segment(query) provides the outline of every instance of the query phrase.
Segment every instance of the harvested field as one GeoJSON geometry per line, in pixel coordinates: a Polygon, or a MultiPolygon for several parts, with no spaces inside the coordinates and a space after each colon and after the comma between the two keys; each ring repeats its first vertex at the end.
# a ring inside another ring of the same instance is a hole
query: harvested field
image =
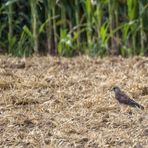
{"type": "Polygon", "coordinates": [[[120,57],[116,57],[100,59],[94,59],[87,57],[64,58],[50,57],[35,57],[23,59],[1,56],[0,65],[0,134],[0,143],[1,147],[30,148],[89,148],[120,147],[127,148],[131,147],[136,148],[146,148],[148,144],[148,58],[141,57],[137,57],[126,59],[120,57]],[[144,111],[134,108],[129,107],[121,111],[121,106],[117,103],[111,90],[114,85],[118,85],[120,87],[137,101],[145,107],[144,111]]]}

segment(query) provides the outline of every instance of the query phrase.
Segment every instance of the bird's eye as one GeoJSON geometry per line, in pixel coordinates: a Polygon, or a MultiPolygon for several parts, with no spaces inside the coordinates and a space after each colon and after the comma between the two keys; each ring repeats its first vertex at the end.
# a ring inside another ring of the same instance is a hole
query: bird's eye
{"type": "Polygon", "coordinates": [[[113,87],[112,90],[113,91],[116,89],[113,87]]]}
{"type": "Polygon", "coordinates": [[[113,87],[113,89],[115,92],[118,88],[117,87],[113,87]]]}

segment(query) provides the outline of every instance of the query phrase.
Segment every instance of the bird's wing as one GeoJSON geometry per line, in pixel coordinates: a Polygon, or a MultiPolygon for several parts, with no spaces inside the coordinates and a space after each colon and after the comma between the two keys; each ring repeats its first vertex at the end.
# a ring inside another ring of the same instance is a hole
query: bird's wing
{"type": "Polygon", "coordinates": [[[125,92],[120,92],[118,95],[118,101],[121,103],[126,104],[131,106],[136,107],[136,106],[142,109],[144,109],[144,107],[143,106],[139,104],[135,101],[133,99],[129,99],[131,98],[124,93],[125,92]]]}
{"type": "Polygon", "coordinates": [[[123,92],[119,92],[116,97],[117,97],[117,98],[120,103],[128,104],[130,104],[128,103],[133,101],[128,97],[130,96],[128,96],[123,92]]]}

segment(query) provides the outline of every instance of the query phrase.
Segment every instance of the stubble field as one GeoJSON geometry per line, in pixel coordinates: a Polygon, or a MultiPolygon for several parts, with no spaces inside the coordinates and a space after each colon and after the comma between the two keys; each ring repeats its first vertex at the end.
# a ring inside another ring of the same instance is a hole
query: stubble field
{"type": "Polygon", "coordinates": [[[136,148],[146,148],[148,144],[148,62],[148,58],[141,57],[137,57],[125,59],[120,57],[113,57],[101,59],[99,58],[82,57],[68,58],[46,57],[32,57],[24,59],[0,56],[0,147],[31,148],[97,148],[112,147],[127,148],[131,147],[136,148]],[[125,108],[121,110],[121,106],[117,103],[111,90],[114,85],[121,87],[128,95],[133,97],[138,102],[145,106],[144,112],[136,108],[125,108]]]}

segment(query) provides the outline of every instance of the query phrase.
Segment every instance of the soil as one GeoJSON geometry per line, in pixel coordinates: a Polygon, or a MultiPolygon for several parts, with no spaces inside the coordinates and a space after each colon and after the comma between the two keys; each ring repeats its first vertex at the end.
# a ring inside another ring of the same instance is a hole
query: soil
{"type": "Polygon", "coordinates": [[[148,58],[144,57],[135,57],[125,59],[121,57],[92,58],[85,56],[71,58],[53,57],[41,57],[17,58],[5,56],[0,56],[0,143],[0,147],[31,148],[95,148],[114,147],[127,148],[131,147],[136,148],[146,148],[148,144],[148,58]],[[144,110],[121,105],[116,101],[113,93],[111,90],[114,86],[118,86],[131,97],[144,106],[144,110]]]}

